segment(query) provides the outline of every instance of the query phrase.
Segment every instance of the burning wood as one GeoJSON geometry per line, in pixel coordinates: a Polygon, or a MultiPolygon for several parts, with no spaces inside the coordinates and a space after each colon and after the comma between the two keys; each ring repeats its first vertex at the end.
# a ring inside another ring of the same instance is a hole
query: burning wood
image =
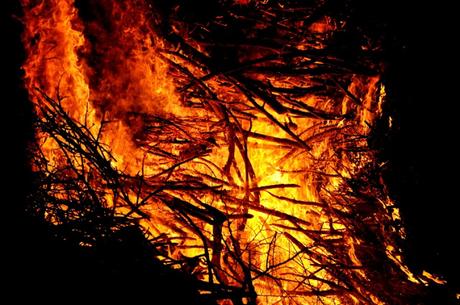
{"type": "Polygon", "coordinates": [[[215,9],[209,16],[187,15],[187,4],[140,0],[122,1],[49,0],[40,2],[23,0],[26,28],[23,39],[28,55],[24,65],[26,84],[35,106],[37,135],[33,167],[39,176],[34,208],[56,225],[72,224],[86,246],[126,225],[138,224],[157,249],[156,255],[164,264],[191,274],[201,281],[202,292],[210,294],[224,304],[406,304],[419,292],[425,280],[412,274],[402,262],[398,244],[404,233],[397,225],[396,208],[382,185],[374,153],[368,146],[367,138],[381,111],[386,91],[379,79],[380,64],[372,41],[363,40],[352,57],[339,51],[337,35],[347,30],[347,16],[328,14],[329,2],[320,0],[305,7],[301,1],[216,1],[215,9]]]}

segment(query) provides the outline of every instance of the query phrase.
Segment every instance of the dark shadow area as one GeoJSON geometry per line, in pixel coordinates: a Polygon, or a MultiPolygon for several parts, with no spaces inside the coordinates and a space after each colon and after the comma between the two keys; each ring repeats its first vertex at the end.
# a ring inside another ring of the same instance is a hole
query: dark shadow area
{"type": "Polygon", "coordinates": [[[429,285],[429,295],[423,304],[454,304],[456,295],[460,290],[460,278],[457,266],[460,255],[456,242],[459,231],[458,226],[458,185],[456,176],[460,169],[457,161],[458,155],[456,148],[457,130],[457,111],[458,97],[455,73],[458,68],[458,55],[455,39],[453,8],[444,1],[424,3],[415,1],[356,1],[355,20],[370,35],[384,33],[382,43],[385,66],[383,80],[386,86],[387,101],[384,107],[384,115],[370,143],[380,152],[380,161],[386,162],[384,176],[392,197],[399,205],[407,237],[404,244],[407,263],[414,273],[421,274],[424,270],[437,275],[448,282],[447,286],[429,285]],[[389,116],[393,127],[388,128],[389,116]]]}
{"type": "Polygon", "coordinates": [[[451,7],[442,2],[436,3],[422,3],[411,1],[404,6],[392,5],[392,9],[387,12],[389,26],[385,43],[387,65],[384,80],[387,87],[387,103],[385,108],[386,114],[391,115],[393,127],[379,137],[383,140],[379,147],[382,161],[389,161],[385,177],[392,196],[399,204],[407,235],[405,251],[407,262],[414,272],[420,273],[424,270],[440,275],[449,282],[447,286],[432,285],[433,294],[429,304],[451,304],[460,289],[460,279],[457,266],[460,253],[455,244],[458,239],[458,185],[456,176],[460,169],[457,160],[458,154],[455,148],[458,130],[456,109],[458,102],[457,86],[454,74],[458,67],[458,60],[454,39],[454,24],[451,7]]]}

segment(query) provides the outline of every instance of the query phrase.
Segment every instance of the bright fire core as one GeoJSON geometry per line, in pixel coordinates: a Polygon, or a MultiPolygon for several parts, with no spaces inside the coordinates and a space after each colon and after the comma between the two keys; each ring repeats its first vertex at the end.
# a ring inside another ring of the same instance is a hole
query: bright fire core
{"type": "MultiPolygon", "coordinates": [[[[86,195],[114,213],[139,224],[152,243],[160,245],[158,259],[174,268],[188,272],[211,287],[221,286],[224,291],[241,290],[242,302],[262,304],[398,304],[398,290],[408,294],[433,276],[414,276],[403,263],[397,241],[403,236],[398,211],[387,195],[373,151],[368,147],[368,137],[376,121],[381,117],[386,91],[380,80],[378,63],[368,71],[361,73],[325,52],[329,38],[345,24],[326,15],[310,24],[295,23],[303,34],[281,33],[286,24],[280,24],[280,36],[293,35],[283,48],[243,44],[237,49],[233,67],[216,66],[214,44],[198,38],[201,25],[192,26],[179,19],[171,18],[169,37],[181,37],[173,42],[165,37],[155,7],[142,0],[100,0],[85,17],[73,0],[23,1],[25,30],[23,40],[28,56],[24,65],[26,86],[41,124],[36,136],[41,161],[33,167],[48,177],[67,177],[76,181],[73,186],[54,178],[45,188],[54,200],[47,205],[45,215],[52,222],[58,224],[66,219],[80,217],[67,202],[77,202],[86,195]]],[[[238,1],[229,5],[237,16],[242,8],[257,10],[254,34],[273,25],[263,20],[277,14],[268,1],[238,1]]],[[[225,26],[226,18],[217,15],[210,23],[225,26]]],[[[232,304],[232,298],[222,293],[221,304],[232,304]]],[[[92,246],[90,239],[81,246],[92,246]]]]}

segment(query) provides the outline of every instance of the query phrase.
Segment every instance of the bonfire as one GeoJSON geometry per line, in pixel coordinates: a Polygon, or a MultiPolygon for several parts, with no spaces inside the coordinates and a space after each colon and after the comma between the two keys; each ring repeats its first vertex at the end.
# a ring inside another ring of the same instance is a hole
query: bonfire
{"type": "Polygon", "coordinates": [[[62,229],[62,237],[77,239],[81,247],[92,247],[101,240],[127,227],[138,227],[152,246],[152,257],[169,268],[188,274],[198,283],[199,293],[222,304],[402,304],[410,304],[414,296],[422,295],[427,282],[444,283],[431,273],[413,274],[404,262],[401,243],[405,235],[398,208],[390,196],[381,174],[383,167],[369,141],[377,122],[391,129],[391,119],[384,115],[386,90],[381,78],[384,69],[379,38],[369,36],[353,22],[351,13],[326,0],[308,1],[211,1],[208,7],[197,8],[187,1],[109,0],[94,1],[54,0],[40,1],[22,0],[24,10],[25,82],[35,114],[32,168],[37,176],[29,210],[62,229]]]}

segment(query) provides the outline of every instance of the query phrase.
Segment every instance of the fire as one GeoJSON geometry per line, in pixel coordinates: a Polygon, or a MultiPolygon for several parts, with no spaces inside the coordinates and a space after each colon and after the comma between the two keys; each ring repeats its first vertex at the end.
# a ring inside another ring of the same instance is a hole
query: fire
{"type": "MultiPolygon", "coordinates": [[[[387,289],[396,285],[407,287],[424,282],[405,267],[395,241],[403,234],[392,226],[398,211],[382,186],[373,186],[365,171],[377,171],[375,157],[366,140],[374,123],[381,115],[386,91],[377,73],[363,75],[352,73],[344,79],[331,77],[327,82],[300,70],[327,69],[340,63],[334,58],[316,55],[325,45],[325,38],[342,26],[328,16],[309,26],[311,36],[292,43],[297,55],[248,46],[242,49],[238,64],[250,67],[243,71],[213,71],[204,64],[212,51],[206,43],[194,38],[187,25],[176,20],[171,21],[172,34],[184,39],[175,45],[163,36],[154,7],[143,0],[123,1],[102,1],[77,8],[73,0],[55,0],[39,1],[23,0],[25,28],[23,39],[28,56],[24,65],[25,83],[43,126],[47,126],[55,120],[60,133],[42,128],[36,136],[48,176],[71,177],[84,181],[75,188],[95,191],[92,198],[118,215],[137,221],[153,244],[159,240],[167,244],[158,258],[176,268],[191,273],[204,282],[241,289],[243,301],[264,304],[395,304],[387,289]],[[390,273],[400,283],[374,285],[374,280],[391,281],[382,275],[372,273],[370,255],[376,253],[384,255],[387,263],[395,266],[390,273]],[[287,56],[299,73],[291,75],[278,72],[287,56]],[[366,234],[374,234],[380,245],[366,245],[366,234]],[[67,126],[78,126],[82,133],[68,131],[67,126]],[[336,90],[332,96],[321,91],[332,87],[336,90]],[[77,151],[75,139],[85,139],[77,151]],[[49,113],[57,113],[73,122],[56,116],[50,118],[49,113]]],[[[57,182],[48,189],[52,198],[74,201],[82,194],[57,182]]],[[[58,206],[49,203],[47,213],[49,220],[59,224],[55,210],[69,211],[70,207],[63,203],[58,206]]],[[[440,283],[437,278],[426,273],[424,277],[440,283]]],[[[241,5],[249,5],[252,1],[235,1],[241,5]]],[[[230,298],[223,297],[221,304],[229,304],[230,298]]],[[[43,171],[41,162],[33,169],[43,171]]]]}

